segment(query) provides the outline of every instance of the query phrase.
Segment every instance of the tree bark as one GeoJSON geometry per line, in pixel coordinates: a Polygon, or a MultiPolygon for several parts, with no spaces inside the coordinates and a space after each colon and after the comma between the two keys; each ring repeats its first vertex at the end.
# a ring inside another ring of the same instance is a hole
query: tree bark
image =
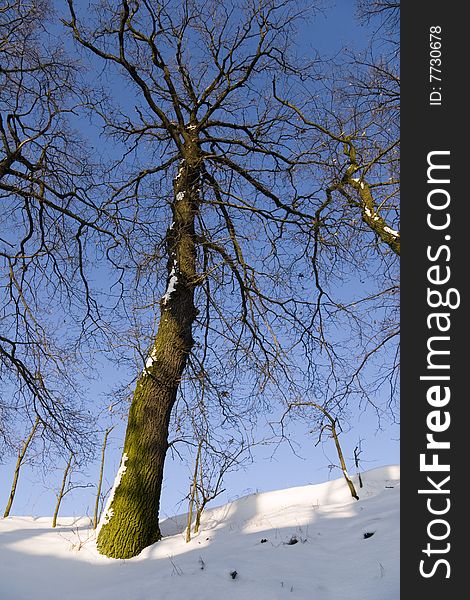
{"type": "Polygon", "coordinates": [[[170,416],[188,357],[193,345],[192,327],[197,315],[194,303],[194,290],[197,276],[196,267],[195,220],[198,208],[200,168],[197,146],[190,147],[180,165],[179,173],[174,181],[174,197],[172,205],[173,221],[167,232],[168,270],[167,290],[161,301],[161,316],[154,344],[144,370],[138,379],[130,409],[121,467],[102,519],[97,541],[98,552],[114,558],[131,558],[161,538],[158,516],[165,458],[168,446],[168,431],[170,416]]]}
{"type": "Polygon", "coordinates": [[[4,518],[7,518],[9,516],[14,498],[16,493],[17,484],[21,467],[29,445],[33,438],[39,424],[39,417],[37,417],[30,432],[28,436],[24,441],[22,447],[18,451],[18,456],[15,468],[11,489],[9,497],[4,513],[4,518]]]}

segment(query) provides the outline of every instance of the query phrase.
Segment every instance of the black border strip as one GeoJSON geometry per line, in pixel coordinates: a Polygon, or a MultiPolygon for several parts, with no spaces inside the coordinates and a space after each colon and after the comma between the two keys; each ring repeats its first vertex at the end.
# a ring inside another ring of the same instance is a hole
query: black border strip
{"type": "Polygon", "coordinates": [[[464,416],[468,394],[463,384],[467,367],[466,331],[470,331],[464,286],[468,269],[468,244],[470,229],[467,217],[470,198],[464,179],[470,171],[470,142],[468,122],[469,106],[465,88],[468,78],[468,44],[470,29],[461,3],[430,0],[426,2],[403,2],[401,15],[402,149],[401,185],[402,213],[402,365],[401,454],[402,476],[401,525],[401,598],[446,599],[460,598],[467,588],[464,576],[468,552],[463,544],[469,527],[462,508],[470,502],[464,488],[466,461],[457,459],[466,456],[464,445],[467,436],[464,416]],[[433,71],[442,81],[430,80],[430,58],[441,58],[441,73],[433,71]],[[433,440],[450,443],[450,448],[427,448],[429,434],[433,434],[433,440]],[[449,170],[436,168],[427,173],[429,163],[451,166],[449,170]],[[440,36],[442,46],[431,55],[431,42],[436,42],[440,36]],[[429,303],[440,304],[439,293],[428,296],[430,290],[441,292],[442,306],[431,307],[429,303]],[[459,297],[461,306],[454,308],[444,306],[446,299],[455,306],[459,297]],[[430,39],[432,28],[440,28],[440,35],[430,39]],[[428,349],[449,351],[449,354],[430,354],[428,349]],[[450,221],[447,227],[440,229],[429,226],[428,217],[437,228],[450,221]],[[431,283],[430,278],[442,281],[449,276],[448,282],[431,283]],[[442,210],[430,207],[429,203],[443,206],[442,210]],[[436,462],[436,470],[430,471],[432,462],[436,462]],[[442,317],[429,317],[440,312],[442,317]]]}

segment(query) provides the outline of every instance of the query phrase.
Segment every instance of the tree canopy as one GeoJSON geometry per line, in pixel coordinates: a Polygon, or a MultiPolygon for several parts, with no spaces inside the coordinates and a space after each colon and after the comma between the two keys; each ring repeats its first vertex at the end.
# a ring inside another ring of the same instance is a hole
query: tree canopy
{"type": "Polygon", "coordinates": [[[134,372],[123,387],[129,399],[129,417],[121,465],[99,528],[98,549],[109,556],[128,558],[159,539],[158,514],[165,456],[183,442],[206,453],[199,464],[233,466],[253,442],[251,427],[277,407],[322,426],[325,415],[347,419],[349,413],[372,406],[379,418],[395,413],[397,375],[399,218],[398,157],[399,76],[397,66],[395,4],[380,11],[377,2],[359,2],[359,18],[380,23],[364,50],[344,53],[333,61],[306,55],[298,41],[320,7],[300,0],[215,2],[209,0],[93,2],[88,6],[69,0],[60,20],[46,21],[47,2],[34,2],[27,10],[16,0],[0,13],[2,69],[0,188],[5,206],[1,234],[3,321],[0,340],[1,367],[15,400],[4,403],[4,417],[15,411],[40,420],[44,430],[73,449],[93,427],[80,401],[80,376],[100,354],[134,372]],[[66,32],[65,44],[49,39],[52,28],[66,32]]]}

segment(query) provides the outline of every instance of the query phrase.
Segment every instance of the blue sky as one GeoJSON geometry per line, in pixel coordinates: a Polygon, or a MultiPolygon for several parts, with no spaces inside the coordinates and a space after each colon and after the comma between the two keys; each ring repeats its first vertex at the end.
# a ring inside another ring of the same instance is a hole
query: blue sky
{"type": "MultiPolygon", "coordinates": [[[[338,470],[330,471],[327,465],[338,462],[331,439],[315,448],[316,436],[308,434],[308,423],[295,423],[290,428],[291,437],[298,443],[297,453],[303,458],[296,456],[286,443],[275,450],[275,446],[261,446],[254,451],[254,462],[244,470],[230,474],[225,481],[226,492],[219,497],[218,504],[256,490],[269,490],[319,482],[341,475],[338,470]]],[[[344,47],[361,48],[367,37],[364,29],[355,20],[355,2],[351,0],[339,0],[324,5],[324,13],[319,13],[314,24],[302,30],[302,41],[306,47],[319,51],[321,55],[334,55],[344,47]]],[[[340,435],[344,452],[348,459],[352,459],[353,451],[359,440],[363,440],[362,467],[366,469],[399,462],[398,426],[383,422],[383,430],[378,430],[376,416],[373,411],[367,410],[354,418],[349,427],[350,431],[340,435]]],[[[21,475],[12,514],[52,515],[56,492],[62,475],[63,465],[57,464],[54,471],[49,470],[45,483],[37,470],[31,470],[26,464],[21,475]]],[[[177,505],[187,493],[189,484],[189,470],[179,460],[169,457],[166,464],[161,509],[162,517],[186,509],[185,503],[178,510],[177,505]]],[[[106,464],[104,490],[111,486],[119,462],[126,423],[119,422],[111,435],[106,464]]],[[[94,489],[76,489],[64,499],[61,514],[91,514],[94,498],[94,489]]],[[[9,460],[0,466],[0,507],[6,503],[15,461],[9,460]]],[[[115,382],[112,370],[106,369],[102,372],[99,383],[94,381],[90,387],[94,398],[98,399],[115,382]]],[[[96,462],[85,468],[76,481],[96,483],[98,466],[96,462]]],[[[273,414],[272,419],[277,420],[279,415],[273,414]]]]}

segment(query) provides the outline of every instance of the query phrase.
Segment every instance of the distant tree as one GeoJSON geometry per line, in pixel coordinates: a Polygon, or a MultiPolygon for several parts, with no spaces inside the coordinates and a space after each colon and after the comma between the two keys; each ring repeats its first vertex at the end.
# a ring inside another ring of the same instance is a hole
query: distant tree
{"type": "Polygon", "coordinates": [[[9,516],[16,492],[20,471],[25,460],[27,451],[32,441],[40,423],[38,416],[36,419],[29,433],[22,443],[21,448],[18,449],[18,454],[14,472],[12,484],[9,497],[7,503],[4,513],[4,518],[9,516]]]}
{"type": "Polygon", "coordinates": [[[225,491],[223,486],[225,478],[230,472],[239,468],[251,458],[250,453],[251,448],[245,445],[243,441],[238,441],[234,439],[224,440],[216,446],[210,436],[199,439],[196,454],[193,473],[190,488],[187,526],[186,531],[186,542],[191,541],[191,528],[196,535],[199,531],[202,515],[207,505],[225,491]]]}
{"type": "Polygon", "coordinates": [[[364,487],[363,486],[362,476],[360,470],[360,456],[362,453],[362,439],[361,441],[360,439],[358,444],[354,449],[354,451],[355,465],[358,477],[359,485],[360,488],[364,487]]]}
{"type": "Polygon", "coordinates": [[[67,487],[69,476],[71,471],[73,458],[74,458],[73,453],[71,453],[65,468],[62,479],[60,488],[57,494],[57,499],[53,515],[51,527],[55,528],[56,527],[58,515],[61,503],[64,497],[67,492],[67,487]]]}
{"type": "Polygon", "coordinates": [[[56,502],[53,514],[51,527],[55,528],[57,524],[57,521],[61,504],[65,496],[72,491],[79,488],[86,488],[93,487],[93,484],[89,483],[83,483],[73,482],[72,479],[73,470],[79,465],[79,457],[72,452],[71,452],[68,457],[66,465],[63,474],[60,487],[56,496],[56,502]]]}
{"type": "Polygon", "coordinates": [[[186,531],[185,538],[187,544],[191,539],[191,531],[193,516],[194,508],[198,498],[197,495],[197,484],[200,471],[200,466],[202,445],[202,441],[199,441],[197,448],[197,451],[195,461],[193,477],[191,482],[189,498],[188,514],[186,531]]]}
{"type": "Polygon", "coordinates": [[[226,490],[222,486],[227,474],[231,471],[239,468],[242,462],[247,459],[247,455],[248,449],[242,446],[235,449],[227,448],[224,452],[216,451],[212,448],[208,448],[205,456],[203,455],[199,462],[199,470],[196,481],[196,511],[193,529],[195,534],[199,532],[202,515],[208,503],[214,500],[226,490]]]}
{"type": "Polygon", "coordinates": [[[318,439],[317,444],[322,442],[325,431],[329,432],[329,436],[334,442],[339,463],[338,467],[341,471],[347,484],[352,497],[357,500],[359,499],[354,483],[351,478],[348,471],[346,462],[339,438],[341,430],[338,419],[332,415],[332,414],[325,406],[312,401],[301,401],[291,403],[284,414],[281,420],[283,426],[286,415],[292,410],[297,408],[306,407],[313,409],[321,414],[317,427],[318,431],[318,439]]]}
{"type": "Polygon", "coordinates": [[[108,427],[105,431],[102,444],[99,477],[97,487],[96,495],[94,512],[93,517],[93,528],[96,529],[97,528],[100,516],[100,510],[101,496],[103,480],[105,459],[108,440],[108,436],[115,427],[108,427]]]}

